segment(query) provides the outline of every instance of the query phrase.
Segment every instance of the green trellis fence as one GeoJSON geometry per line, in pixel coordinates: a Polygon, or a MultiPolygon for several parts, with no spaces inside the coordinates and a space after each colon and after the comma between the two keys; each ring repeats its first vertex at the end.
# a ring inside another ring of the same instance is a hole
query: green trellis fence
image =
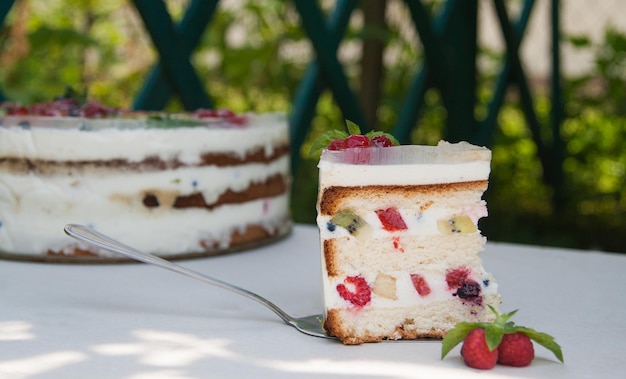
{"type": "MultiPolygon", "coordinates": [[[[447,112],[445,138],[450,141],[466,140],[476,144],[491,146],[499,112],[509,87],[514,86],[519,94],[520,105],[533,138],[544,173],[544,180],[555,189],[557,196],[563,179],[564,144],[559,134],[563,118],[563,107],[561,95],[559,42],[560,34],[560,0],[550,0],[552,55],[545,59],[550,59],[552,68],[551,97],[552,108],[549,138],[542,129],[535,110],[532,92],[518,52],[535,4],[535,0],[521,0],[521,10],[514,18],[509,16],[506,0],[480,0],[493,2],[506,49],[485,118],[478,121],[474,112],[477,99],[477,40],[478,0],[442,0],[437,7],[429,7],[427,1],[405,0],[405,5],[423,48],[425,58],[412,81],[392,133],[405,144],[416,126],[423,105],[425,92],[433,87],[438,89],[447,112]]],[[[137,109],[156,110],[163,109],[172,95],[177,95],[186,109],[190,110],[213,105],[211,95],[191,63],[190,57],[206,30],[219,4],[219,0],[191,0],[180,22],[174,22],[163,1],[145,0],[132,0],[158,53],[159,60],[146,77],[142,87],[136,95],[133,107],[137,109]]],[[[325,91],[330,91],[343,116],[369,129],[364,113],[337,56],[337,50],[344,36],[350,17],[360,4],[358,0],[337,0],[332,10],[325,13],[317,2],[309,0],[293,0],[293,5],[300,16],[301,26],[310,40],[315,55],[302,78],[292,104],[289,121],[292,144],[293,169],[299,164],[299,150],[309,130],[320,95],[325,91]]],[[[0,0],[0,26],[13,5],[15,0],[0,0]]],[[[4,98],[0,88],[0,101],[4,98]]]]}

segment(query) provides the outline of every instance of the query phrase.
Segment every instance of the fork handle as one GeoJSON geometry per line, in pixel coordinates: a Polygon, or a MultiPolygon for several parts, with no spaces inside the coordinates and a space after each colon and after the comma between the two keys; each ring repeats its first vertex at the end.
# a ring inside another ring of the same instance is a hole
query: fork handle
{"type": "Polygon", "coordinates": [[[67,224],[64,228],[65,233],[71,237],[78,240],[89,243],[103,249],[126,256],[135,260],[154,265],[192,278],[218,287],[254,300],[270,309],[285,322],[289,324],[295,319],[270,301],[263,297],[253,292],[198,272],[148,253],[143,252],[113,239],[99,232],[88,226],[75,224],[67,224]]]}

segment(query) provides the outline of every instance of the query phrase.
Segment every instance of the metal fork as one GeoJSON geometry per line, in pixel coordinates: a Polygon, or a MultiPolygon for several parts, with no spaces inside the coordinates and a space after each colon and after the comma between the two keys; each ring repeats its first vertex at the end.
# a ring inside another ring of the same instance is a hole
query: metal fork
{"type": "Polygon", "coordinates": [[[235,293],[256,301],[270,309],[287,324],[292,326],[299,331],[305,334],[312,336],[326,338],[336,338],[325,333],[323,326],[323,314],[317,314],[304,317],[293,317],[284,311],[272,302],[253,292],[228,283],[176,264],[151,254],[146,253],[119,242],[87,226],[74,224],[69,224],[64,227],[65,233],[71,237],[91,244],[112,252],[120,254],[139,261],[157,266],[201,281],[235,293]]]}

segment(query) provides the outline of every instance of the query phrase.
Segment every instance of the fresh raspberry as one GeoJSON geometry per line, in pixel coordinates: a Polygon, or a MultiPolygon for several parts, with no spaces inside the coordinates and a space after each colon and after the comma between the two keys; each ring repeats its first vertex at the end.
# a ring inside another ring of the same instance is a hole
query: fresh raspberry
{"type": "Polygon", "coordinates": [[[468,278],[470,271],[464,267],[460,267],[448,272],[446,275],[446,281],[449,289],[457,289],[461,287],[468,278]]]}
{"type": "Polygon", "coordinates": [[[353,134],[347,137],[344,142],[345,146],[343,147],[348,148],[363,147],[367,147],[371,146],[370,141],[366,136],[353,134]]]}
{"type": "Polygon", "coordinates": [[[344,279],[344,283],[338,284],[336,288],[342,298],[350,302],[356,306],[361,307],[369,303],[371,296],[371,290],[365,279],[359,276],[349,276],[344,279]]]}
{"type": "Polygon", "coordinates": [[[521,332],[518,332],[510,334],[504,334],[501,342],[498,348],[498,363],[504,365],[516,367],[524,367],[530,365],[534,357],[534,350],[533,343],[527,335],[521,332]]]}
{"type": "Polygon", "coordinates": [[[377,147],[389,147],[394,145],[392,141],[387,136],[383,135],[379,135],[372,137],[370,140],[371,145],[377,147]]]}
{"type": "Polygon", "coordinates": [[[489,369],[493,367],[492,358],[486,359],[488,355],[495,354],[497,363],[517,367],[529,366],[534,357],[534,350],[533,343],[537,343],[551,351],[560,362],[564,362],[562,350],[559,344],[549,335],[524,326],[519,326],[509,319],[516,314],[517,310],[502,315],[492,306],[487,303],[487,307],[495,314],[495,320],[489,323],[481,322],[460,322],[447,332],[442,342],[442,359],[465,337],[461,353],[467,365],[472,367],[489,369]],[[488,338],[494,351],[490,352],[485,337],[485,330],[492,333],[488,338]]]}
{"type": "Polygon", "coordinates": [[[398,210],[393,207],[381,210],[377,210],[376,213],[383,226],[383,229],[390,231],[394,231],[407,229],[407,226],[398,210]]]}
{"type": "Polygon", "coordinates": [[[418,274],[411,274],[410,277],[413,285],[416,290],[420,296],[424,297],[430,294],[431,290],[429,286],[424,277],[418,274]]]}
{"type": "Polygon", "coordinates": [[[336,139],[332,141],[331,141],[327,148],[329,150],[343,150],[345,145],[345,144],[343,139],[336,139]]]}
{"type": "Polygon", "coordinates": [[[477,328],[472,330],[465,338],[461,350],[461,355],[466,365],[473,368],[485,370],[492,369],[495,365],[498,359],[498,349],[496,348],[492,351],[489,350],[485,339],[485,330],[481,328],[477,328]]]}

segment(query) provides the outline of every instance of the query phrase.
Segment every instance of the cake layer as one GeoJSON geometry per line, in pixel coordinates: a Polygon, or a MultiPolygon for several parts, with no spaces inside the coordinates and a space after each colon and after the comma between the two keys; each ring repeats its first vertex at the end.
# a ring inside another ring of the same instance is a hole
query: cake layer
{"type": "Polygon", "coordinates": [[[466,266],[480,268],[481,261],[478,253],[484,249],[486,238],[477,233],[450,236],[440,235],[412,235],[384,237],[373,237],[364,241],[349,237],[332,238],[323,240],[323,268],[330,279],[360,274],[365,267],[376,267],[377,272],[390,272],[401,268],[409,272],[419,272],[427,267],[429,272],[438,272],[442,274],[447,270],[458,265],[457,261],[462,260],[466,266]]]}
{"type": "Polygon", "coordinates": [[[173,205],[176,198],[198,193],[202,194],[205,202],[210,205],[216,203],[221,197],[230,192],[240,193],[245,191],[256,184],[268,183],[273,178],[277,177],[282,185],[273,191],[281,193],[287,191],[290,179],[285,169],[289,167],[289,156],[284,156],[267,164],[252,164],[229,167],[206,166],[202,167],[185,167],[177,169],[133,172],[121,167],[116,169],[106,168],[66,168],[63,174],[37,175],[31,172],[13,173],[5,172],[0,179],[0,187],[5,187],[6,194],[0,200],[12,208],[25,204],[24,198],[28,196],[37,196],[46,202],[46,196],[55,194],[58,198],[54,200],[62,205],[75,203],[86,197],[99,198],[103,201],[118,202],[137,207],[143,207],[142,201],[146,194],[158,194],[162,205],[173,205]]]}
{"type": "Polygon", "coordinates": [[[0,116],[0,158],[20,158],[36,161],[75,162],[91,162],[104,161],[141,162],[155,158],[165,162],[178,162],[182,165],[196,165],[201,163],[205,154],[221,154],[244,158],[248,152],[263,151],[267,157],[273,154],[274,149],[289,145],[284,115],[272,114],[261,115],[247,114],[245,125],[234,125],[215,120],[192,120],[193,126],[186,126],[186,123],[176,124],[176,119],[168,120],[167,124],[156,124],[148,119],[119,119],[105,120],[95,119],[0,116]]]}
{"type": "MultiPolygon", "coordinates": [[[[331,309],[327,312],[325,320],[325,328],[332,331],[344,344],[356,344],[386,340],[430,338],[442,338],[457,322],[488,322],[496,319],[493,313],[485,307],[468,305],[446,301],[440,301],[421,305],[416,305],[399,308],[372,307],[356,311],[352,309],[331,309]]],[[[484,301],[494,304],[501,302],[498,295],[488,295],[484,301]]]]}
{"type": "Polygon", "coordinates": [[[368,229],[367,233],[376,236],[388,237],[389,233],[384,227],[378,212],[393,209],[401,218],[406,227],[393,232],[398,236],[410,234],[446,234],[454,228],[445,224],[459,217],[467,218],[471,221],[470,232],[477,232],[477,225],[480,218],[487,216],[486,203],[481,199],[483,191],[487,188],[487,180],[480,181],[441,184],[441,185],[337,187],[338,186],[325,187],[320,189],[317,220],[322,238],[328,238],[351,234],[347,228],[334,228],[333,218],[340,212],[353,214],[364,222],[363,229],[368,229]]]}
{"type": "Polygon", "coordinates": [[[358,210],[362,213],[371,210],[383,209],[391,206],[401,209],[414,209],[423,213],[434,206],[438,208],[447,207],[455,208],[462,206],[485,208],[485,203],[481,199],[483,192],[486,190],[488,183],[485,179],[480,181],[462,182],[433,185],[376,185],[353,187],[324,185],[320,190],[319,214],[323,216],[332,215],[342,209],[350,208],[358,210]],[[353,196],[357,190],[360,196],[353,196]]]}

